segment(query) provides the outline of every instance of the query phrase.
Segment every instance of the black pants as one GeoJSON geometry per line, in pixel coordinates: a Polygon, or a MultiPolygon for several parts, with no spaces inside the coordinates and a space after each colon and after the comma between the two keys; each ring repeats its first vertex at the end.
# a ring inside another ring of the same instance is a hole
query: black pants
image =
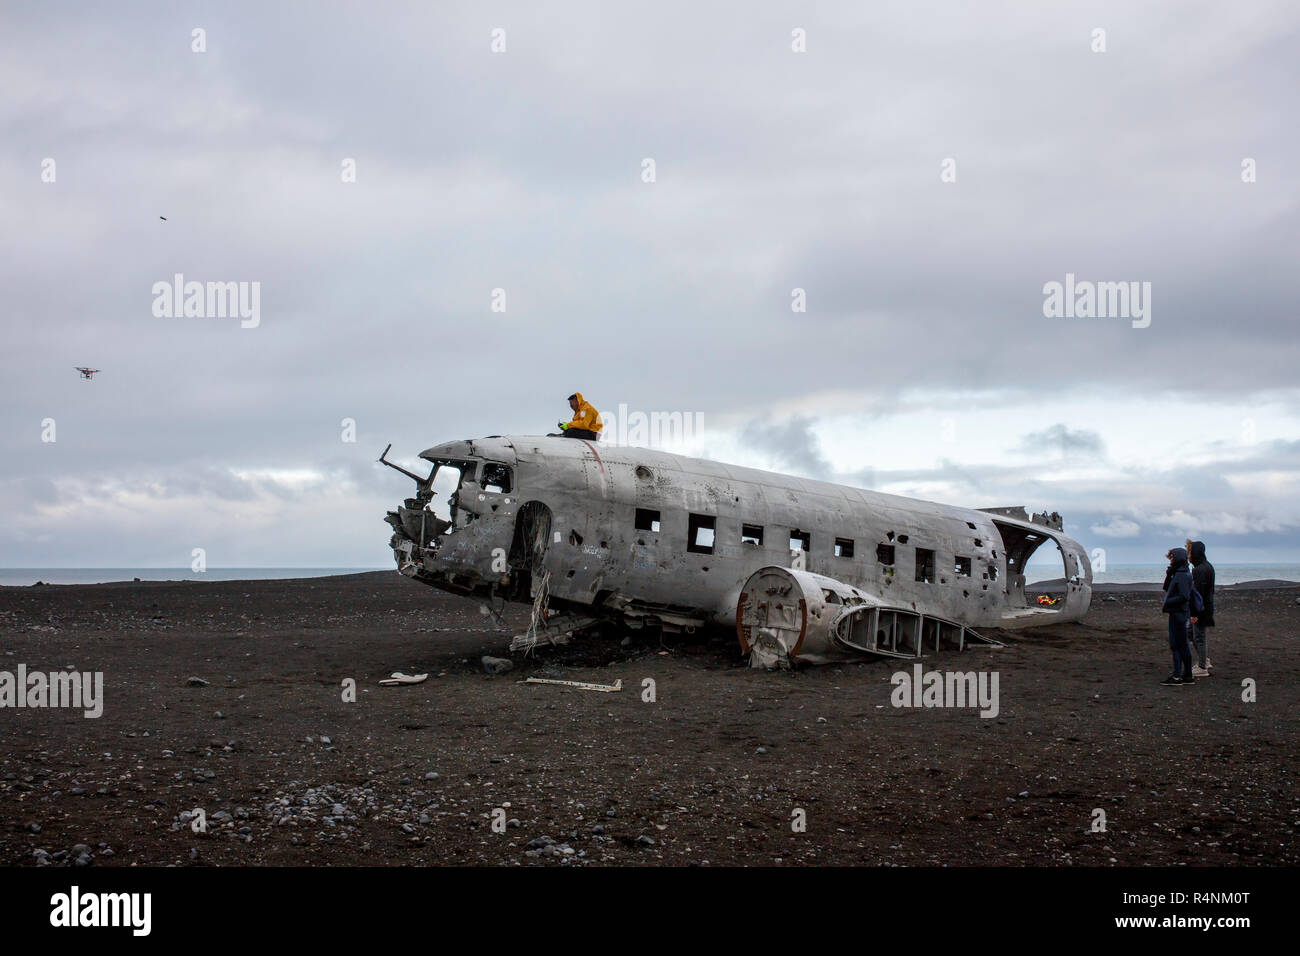
{"type": "Polygon", "coordinates": [[[598,440],[598,434],[592,430],[580,429],[571,427],[563,431],[563,437],[570,438],[592,440],[598,440]]]}
{"type": "Polygon", "coordinates": [[[1184,612],[1169,612],[1168,617],[1168,636],[1173,666],[1172,676],[1189,679],[1193,676],[1191,670],[1191,651],[1189,645],[1187,632],[1190,615],[1184,612]]]}

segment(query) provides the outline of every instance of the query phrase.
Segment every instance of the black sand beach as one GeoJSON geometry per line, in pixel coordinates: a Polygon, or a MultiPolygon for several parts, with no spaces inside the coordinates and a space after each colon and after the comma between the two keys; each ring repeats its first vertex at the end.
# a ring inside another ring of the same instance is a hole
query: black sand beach
{"type": "Polygon", "coordinates": [[[510,634],[526,624],[526,609],[511,608],[507,629],[496,629],[473,602],[432,591],[389,572],[301,580],[0,588],[0,669],[103,671],[105,702],[98,720],[67,709],[0,709],[0,862],[11,865],[89,865],[410,864],[809,864],[992,865],[1297,864],[1300,805],[1296,789],[1300,603],[1297,586],[1222,589],[1210,651],[1217,675],[1182,689],[1157,685],[1170,666],[1156,596],[1139,588],[1098,590],[1086,622],[1000,636],[1008,645],[925,658],[926,669],[997,671],[1001,712],[988,720],[973,709],[915,709],[890,706],[890,675],[912,664],[884,660],[771,674],[742,667],[734,640],[590,639],[536,653],[500,677],[483,673],[481,655],[506,656],[510,634]],[[624,685],[616,694],[516,682],[529,675],[624,685]],[[431,675],[421,686],[379,687],[392,670],[431,675]],[[208,815],[206,835],[179,822],[194,807],[208,815]],[[357,681],[356,703],[341,699],[346,678],[357,681]],[[795,809],[806,812],[806,832],[791,832],[795,809]],[[1242,702],[1245,679],[1256,682],[1257,702],[1242,702]],[[1106,832],[1091,831],[1096,809],[1105,811],[1106,832]],[[656,701],[643,701],[644,679],[655,681],[656,701]],[[496,809],[509,823],[501,834],[490,826],[496,809]]]}

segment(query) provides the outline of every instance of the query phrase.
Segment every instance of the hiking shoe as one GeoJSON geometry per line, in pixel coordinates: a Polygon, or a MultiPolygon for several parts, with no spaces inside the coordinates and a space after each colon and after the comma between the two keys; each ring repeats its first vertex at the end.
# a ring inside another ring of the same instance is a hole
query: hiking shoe
{"type": "Polygon", "coordinates": [[[1192,671],[1193,677],[1204,678],[1211,676],[1210,671],[1206,668],[1198,666],[1194,666],[1192,671]]]}
{"type": "Polygon", "coordinates": [[[1180,686],[1183,682],[1181,678],[1171,675],[1159,683],[1163,686],[1180,686]]]}

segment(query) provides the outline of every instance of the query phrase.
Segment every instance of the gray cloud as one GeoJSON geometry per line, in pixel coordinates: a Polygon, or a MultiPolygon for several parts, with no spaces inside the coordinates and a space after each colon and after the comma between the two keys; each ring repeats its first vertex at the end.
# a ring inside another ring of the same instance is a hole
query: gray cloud
{"type": "Polygon", "coordinates": [[[824,480],[831,478],[833,467],[822,455],[817,438],[812,429],[815,422],[808,417],[796,415],[781,423],[753,421],[744,426],[739,437],[748,450],[764,455],[771,459],[774,467],[795,474],[824,480]]]}
{"type": "Polygon", "coordinates": [[[1015,450],[1021,454],[1041,454],[1044,449],[1053,450],[1063,457],[1083,456],[1094,457],[1102,457],[1105,453],[1105,445],[1099,433],[1087,430],[1071,430],[1060,422],[1047,428],[1026,434],[1015,450]]]}
{"type": "MultiPolygon", "coordinates": [[[[813,407],[830,391],[866,415],[888,416],[899,396],[981,389],[1015,423],[1026,465],[1045,447],[1082,458],[1106,452],[1097,435],[1034,420],[1036,398],[1169,394],[1172,401],[1272,401],[1297,407],[1300,296],[1290,274],[1300,246],[1300,182],[1288,175],[1300,136],[1291,120],[1300,11],[1283,1],[1253,4],[1249,19],[1207,2],[951,5],[826,3],[791,7],[663,2],[648,8],[574,2],[554,11],[526,3],[303,6],[294,17],[253,1],[182,10],[170,4],[4,3],[0,159],[0,274],[6,297],[0,365],[0,493],[23,530],[0,534],[0,564],[55,562],[75,529],[78,563],[116,564],[174,554],[195,527],[250,563],[388,563],[381,512],[407,489],[372,461],[389,440],[400,457],[451,437],[549,430],[576,387],[602,408],[682,408],[736,423],[813,407]],[[1045,319],[1041,287],[1065,276],[1153,282],[1152,326],[1137,330],[1121,319],[1045,319]],[[180,272],[190,279],[261,281],[263,323],[152,317],[150,286],[180,272]],[[254,476],[297,471],[327,476],[307,486],[254,476]],[[166,507],[183,503],[221,515],[212,525],[166,507]],[[1107,26],[1109,52],[1089,52],[1092,26],[1107,26]],[[808,29],[808,53],[790,53],[792,26],[808,29]],[[508,53],[489,52],[489,30],[507,28],[508,53]],[[207,29],[208,53],[190,52],[192,27],[207,29]],[[58,421],[58,443],[40,442],[44,418],[58,421]],[[341,419],[357,420],[356,444],[340,441],[341,419]],[[1241,182],[1242,158],[1257,160],[1258,182],[1241,182]],[[940,162],[956,158],[957,182],[940,182],[940,162]],[[87,363],[105,371],[86,384],[71,369],[87,363]],[[807,291],[808,312],[790,311],[793,288],[807,291]],[[507,290],[507,312],[488,310],[496,287],[507,290]],[[57,182],[40,181],[45,157],[57,160],[57,182]],[[640,181],[645,157],[657,161],[657,182],[640,181]],[[357,160],[357,182],[340,179],[344,158],[357,160]]],[[[998,504],[1035,498],[1101,527],[1122,513],[1140,475],[1112,489],[1043,481],[1040,469],[951,459],[926,472],[892,472],[885,447],[862,483],[911,482],[998,504]]],[[[1252,504],[1230,479],[1260,473],[1224,449],[1221,468],[1150,469],[1169,491],[1162,510],[1249,515],[1252,504]]],[[[816,414],[735,430],[782,468],[823,478],[837,471],[809,431],[816,414]]],[[[1296,535],[1245,522],[1265,548],[1296,535]]],[[[1293,456],[1274,449],[1279,469],[1300,470],[1293,456]]],[[[1131,434],[1154,423],[1116,422],[1131,434]]]]}

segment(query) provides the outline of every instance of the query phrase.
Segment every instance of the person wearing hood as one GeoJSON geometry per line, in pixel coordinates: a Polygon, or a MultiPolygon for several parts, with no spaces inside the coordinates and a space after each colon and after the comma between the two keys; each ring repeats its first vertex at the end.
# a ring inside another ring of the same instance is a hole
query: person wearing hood
{"type": "Polygon", "coordinates": [[[591,404],[585,401],[581,392],[575,392],[567,398],[575,417],[568,423],[560,422],[559,426],[563,437],[591,440],[598,440],[603,426],[599,413],[591,404]]]}
{"type": "Polygon", "coordinates": [[[1193,585],[1203,601],[1203,610],[1191,616],[1189,623],[1189,637],[1191,645],[1195,652],[1198,663],[1192,670],[1195,677],[1210,677],[1213,666],[1207,655],[1207,628],[1215,626],[1214,615],[1214,601],[1215,571],[1213,565],[1207,560],[1204,541],[1187,541],[1193,585]]]}
{"type": "Polygon", "coordinates": [[[1170,676],[1160,683],[1166,686],[1181,686],[1195,683],[1192,670],[1190,648],[1188,642],[1188,630],[1193,583],[1188,564],[1188,553],[1184,548],[1175,547],[1167,553],[1170,563],[1166,578],[1167,582],[1162,610],[1168,617],[1168,638],[1173,664],[1173,670],[1170,676]]]}

